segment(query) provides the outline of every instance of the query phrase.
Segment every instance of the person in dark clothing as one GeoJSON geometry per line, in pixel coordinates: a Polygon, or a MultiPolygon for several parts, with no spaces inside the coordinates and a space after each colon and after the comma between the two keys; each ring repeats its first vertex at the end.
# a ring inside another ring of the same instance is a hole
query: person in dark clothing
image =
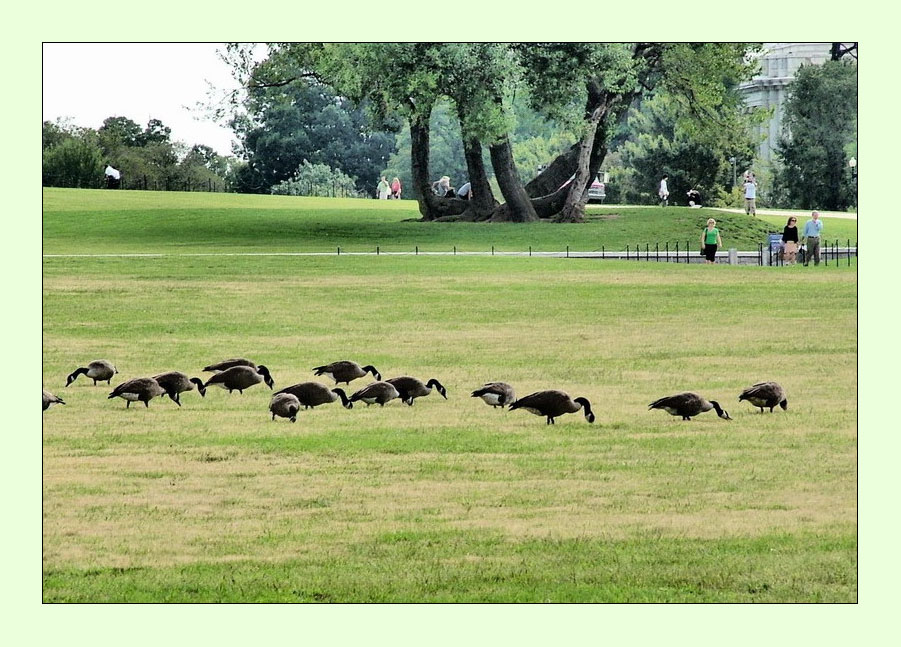
{"type": "Polygon", "coordinates": [[[689,201],[689,206],[697,208],[701,207],[701,195],[698,190],[693,188],[687,192],[687,196],[689,201]]]}
{"type": "Polygon", "coordinates": [[[799,241],[799,237],[796,224],[798,220],[794,217],[790,217],[783,231],[782,237],[784,262],[788,264],[795,264],[799,241]]]}

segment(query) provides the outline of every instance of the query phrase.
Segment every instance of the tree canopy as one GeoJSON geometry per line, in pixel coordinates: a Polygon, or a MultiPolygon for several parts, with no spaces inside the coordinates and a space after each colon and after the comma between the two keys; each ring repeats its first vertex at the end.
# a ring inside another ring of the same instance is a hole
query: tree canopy
{"type": "Polygon", "coordinates": [[[784,131],[777,149],[777,155],[781,165],[776,174],[777,195],[784,205],[808,209],[842,210],[855,203],[855,193],[848,161],[856,152],[857,108],[857,65],[850,60],[844,59],[802,67],[789,87],[783,122],[784,131]]]}
{"type": "Polygon", "coordinates": [[[406,122],[410,135],[410,181],[407,191],[417,197],[424,220],[505,220],[520,222],[545,218],[573,223],[583,219],[588,186],[604,159],[611,130],[635,99],[655,90],[668,93],[683,106],[683,131],[690,132],[692,122],[718,128],[717,118],[727,108],[729,90],[756,69],[747,54],[750,47],[741,43],[309,43],[305,44],[271,44],[265,61],[255,62],[233,45],[236,74],[249,87],[282,87],[305,79],[328,84],[339,95],[366,109],[375,127],[397,126],[399,120],[406,122]],[[468,177],[473,187],[472,201],[439,198],[431,192],[432,112],[443,98],[454,107],[468,177]],[[515,96],[527,95],[533,108],[574,136],[569,146],[527,182],[521,177],[514,148],[515,96]],[[484,150],[503,199],[503,204],[494,197],[484,150]]]}

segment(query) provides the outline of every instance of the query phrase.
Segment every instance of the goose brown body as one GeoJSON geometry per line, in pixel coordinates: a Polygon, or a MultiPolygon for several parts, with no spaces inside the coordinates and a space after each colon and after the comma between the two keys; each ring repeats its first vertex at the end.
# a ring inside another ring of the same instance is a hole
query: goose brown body
{"type": "Polygon", "coordinates": [[[253,361],[243,358],[233,358],[214,364],[207,366],[201,370],[205,372],[220,372],[236,366],[243,366],[256,369],[257,365],[253,361]]]}
{"type": "Polygon", "coordinates": [[[296,416],[300,408],[300,403],[297,397],[289,393],[276,393],[272,398],[270,404],[269,409],[272,414],[272,421],[277,416],[291,419],[291,423],[296,422],[296,416]]]}
{"type": "Polygon", "coordinates": [[[515,392],[512,386],[504,382],[493,382],[484,384],[484,385],[471,393],[471,397],[476,397],[480,398],[488,405],[502,408],[506,405],[512,404],[515,400],[515,392]]]}
{"type": "Polygon", "coordinates": [[[113,376],[118,372],[115,366],[110,362],[106,360],[94,360],[89,363],[87,367],[82,367],[77,369],[68,376],[66,384],[67,387],[76,380],[79,375],[85,375],[93,380],[94,386],[99,381],[107,381],[109,385],[113,376]]]}
{"type": "Polygon", "coordinates": [[[342,389],[338,388],[331,389],[327,386],[317,382],[303,382],[282,389],[277,393],[285,393],[294,395],[304,408],[313,408],[320,405],[334,402],[340,398],[343,406],[349,409],[353,407],[346,394],[342,389]]]}
{"type": "Polygon", "coordinates": [[[42,389],[42,411],[46,411],[52,404],[66,404],[61,398],[51,393],[46,390],[42,389]]]}
{"type": "Polygon", "coordinates": [[[369,405],[376,403],[383,407],[386,402],[399,397],[399,392],[393,385],[387,382],[378,381],[370,384],[355,392],[350,398],[350,402],[362,401],[369,405]]]}
{"type": "Polygon", "coordinates": [[[205,389],[211,386],[218,386],[231,392],[237,390],[241,393],[246,389],[264,381],[272,389],[274,383],[268,370],[264,365],[260,365],[255,368],[247,366],[234,366],[217,373],[210,377],[204,385],[205,389]]]}
{"type": "Polygon", "coordinates": [[[169,397],[180,406],[180,394],[192,390],[196,387],[203,398],[206,390],[202,380],[196,377],[192,378],[185,374],[177,371],[171,371],[153,377],[169,397]]]}
{"type": "Polygon", "coordinates": [[[144,402],[145,407],[149,407],[149,401],[167,392],[151,377],[143,377],[129,380],[119,385],[109,394],[108,399],[119,397],[126,400],[127,404],[125,408],[129,408],[132,401],[139,401],[144,402]]]}
{"type": "Polygon", "coordinates": [[[555,424],[555,418],[568,413],[575,413],[584,408],[585,419],[590,423],[594,422],[595,418],[588,400],[582,397],[572,398],[566,392],[559,390],[546,390],[530,394],[517,400],[510,406],[508,410],[523,409],[538,416],[545,416],[548,424],[555,424]]]}
{"type": "Polygon", "coordinates": [[[401,400],[412,406],[414,399],[427,396],[432,392],[433,388],[439,392],[447,400],[446,389],[436,379],[432,378],[426,384],[416,378],[408,376],[400,376],[402,377],[391,378],[384,381],[393,385],[397,390],[401,400]]]}
{"type": "Polygon", "coordinates": [[[370,373],[374,376],[376,380],[381,380],[381,374],[371,365],[361,366],[355,362],[346,360],[342,360],[325,365],[312,368],[316,376],[325,375],[334,380],[336,384],[343,383],[349,384],[353,380],[363,377],[370,373]]]}
{"type": "Polygon", "coordinates": [[[709,401],[693,392],[683,392],[656,400],[648,405],[649,409],[661,409],[674,416],[679,416],[684,420],[689,420],[693,417],[705,412],[715,409],[718,416],[724,419],[731,419],[726,411],[721,408],[717,401],[709,401]]]}
{"type": "Polygon", "coordinates": [[[788,406],[786,394],[782,386],[775,382],[769,381],[755,384],[743,391],[739,396],[739,402],[746,400],[755,406],[759,408],[761,413],[763,413],[764,408],[768,407],[771,413],[777,405],[786,411],[788,406]]]}

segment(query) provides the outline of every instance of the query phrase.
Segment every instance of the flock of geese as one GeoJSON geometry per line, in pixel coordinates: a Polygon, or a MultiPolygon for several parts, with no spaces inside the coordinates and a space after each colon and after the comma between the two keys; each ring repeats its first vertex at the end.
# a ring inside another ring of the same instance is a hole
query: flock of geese
{"type": "MultiPolygon", "coordinates": [[[[282,389],[273,395],[269,408],[273,420],[278,416],[295,422],[299,410],[340,401],[345,408],[352,409],[355,402],[384,405],[395,398],[412,407],[415,399],[427,396],[434,390],[447,399],[446,388],[434,378],[424,382],[414,377],[404,376],[382,380],[382,376],[372,365],[362,366],[352,361],[344,360],[313,368],[313,374],[334,380],[336,389],[317,382],[302,382],[282,389]],[[348,384],[369,374],[377,380],[349,395],[336,385],[348,384]]],[[[202,371],[214,373],[207,381],[177,371],[131,379],[116,386],[107,398],[124,398],[127,409],[132,402],[142,402],[148,408],[150,400],[166,395],[180,407],[180,394],[196,389],[203,398],[208,388],[214,386],[240,393],[257,384],[264,383],[274,390],[274,381],[268,368],[243,358],[235,358],[207,366],[202,371]]],[[[517,399],[512,386],[504,382],[490,382],[471,392],[471,397],[481,398],[488,405],[512,410],[521,409],[546,418],[546,425],[555,424],[555,418],[582,410],[587,421],[591,424],[596,420],[589,400],[583,397],[573,398],[562,390],[542,390],[517,399]]],[[[717,401],[706,399],[693,392],[683,392],[659,399],[649,404],[649,409],[660,409],[685,421],[713,409],[721,419],[732,420],[717,401]]],[[[763,413],[766,407],[772,412],[776,406],[787,409],[787,398],[784,390],[777,382],[761,382],[745,389],[739,396],[738,401],[748,401],[763,413]]],[[[95,360],[67,375],[66,388],[82,374],[93,380],[94,385],[104,381],[109,385],[118,371],[113,364],[105,360],[95,360]]],[[[42,410],[46,411],[52,404],[67,404],[59,397],[42,388],[42,410]]]]}

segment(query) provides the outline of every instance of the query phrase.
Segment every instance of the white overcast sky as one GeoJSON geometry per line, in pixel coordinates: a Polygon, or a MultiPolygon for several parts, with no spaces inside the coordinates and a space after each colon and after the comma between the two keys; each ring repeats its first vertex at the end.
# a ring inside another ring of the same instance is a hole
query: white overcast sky
{"type": "Polygon", "coordinates": [[[208,102],[208,82],[220,89],[219,96],[235,86],[227,65],[218,59],[216,52],[222,43],[161,43],[155,44],[121,43],[44,43],[43,48],[43,94],[42,121],[70,118],[76,126],[99,128],[104,119],[111,116],[126,116],[143,127],[153,117],[172,129],[171,138],[189,144],[206,144],[224,156],[231,154],[232,130],[215,124],[194,108],[198,102],[208,102]]]}

